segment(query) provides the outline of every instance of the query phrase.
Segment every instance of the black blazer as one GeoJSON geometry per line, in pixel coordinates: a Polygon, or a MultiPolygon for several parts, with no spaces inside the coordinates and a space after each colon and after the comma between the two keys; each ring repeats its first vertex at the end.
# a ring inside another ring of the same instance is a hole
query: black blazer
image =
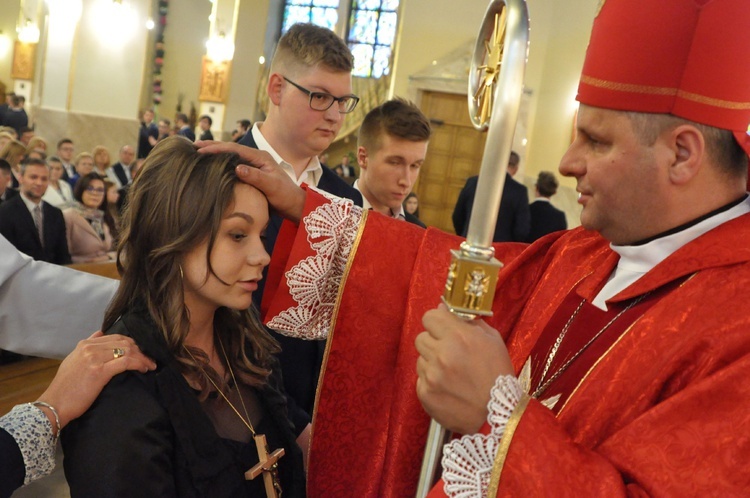
{"type": "Polygon", "coordinates": [[[126,186],[129,182],[128,176],[125,171],[125,166],[120,162],[118,162],[112,166],[111,165],[112,170],[117,177],[120,182],[121,187],[126,186]]]}
{"type": "MultiPolygon", "coordinates": [[[[492,242],[526,242],[530,228],[530,214],[527,187],[512,179],[511,175],[506,173],[505,181],[496,225],[492,242]]],[[[478,183],[478,176],[474,176],[467,179],[466,183],[459,195],[452,217],[453,224],[457,235],[466,237],[470,218],[478,183]]]]}
{"type": "Polygon", "coordinates": [[[71,258],[67,247],[65,222],[61,210],[43,201],[42,205],[44,248],[41,243],[31,214],[24,203],[22,197],[18,195],[0,205],[0,233],[20,251],[32,257],[33,259],[63,265],[71,263],[71,258]]]}
{"type": "Polygon", "coordinates": [[[25,478],[25,467],[22,455],[16,442],[12,436],[4,430],[0,428],[0,498],[7,498],[11,496],[14,490],[22,486],[25,478]]]}
{"type": "Polygon", "coordinates": [[[0,204],[2,204],[6,202],[19,195],[17,190],[12,188],[9,186],[7,186],[4,194],[6,198],[4,201],[1,197],[0,200],[0,204]]]}
{"type": "MultiPolygon", "coordinates": [[[[313,410],[316,391],[326,345],[325,341],[308,341],[289,337],[270,331],[283,348],[278,357],[283,375],[285,390],[295,403],[290,403],[290,416],[299,432],[310,421],[313,410]]],[[[362,197],[359,191],[350,186],[328,167],[322,164],[322,173],[317,188],[335,195],[353,200],[356,205],[362,207],[362,197]]],[[[283,220],[278,214],[272,214],[266,231],[266,250],[271,255],[283,220]]],[[[258,148],[252,136],[252,132],[248,131],[238,143],[253,148],[258,148]]],[[[257,305],[260,305],[267,270],[264,270],[264,277],[253,297],[257,305]]]]}
{"type": "Polygon", "coordinates": [[[404,212],[405,218],[406,221],[419,226],[426,229],[426,225],[418,218],[410,213],[404,212]]]}
{"type": "Polygon", "coordinates": [[[176,133],[179,135],[183,136],[187,138],[192,142],[196,141],[195,140],[195,135],[193,130],[189,127],[186,127],[181,129],[176,133]]]}
{"type": "Polygon", "coordinates": [[[531,226],[528,242],[532,242],[547,234],[557,231],[567,229],[567,222],[564,212],[556,208],[546,201],[537,200],[530,204],[531,226]]]}
{"type": "MultiPolygon", "coordinates": [[[[81,417],[71,422],[62,433],[65,473],[73,497],[164,497],[169,496],[218,498],[264,496],[262,477],[245,482],[243,473],[259,461],[253,440],[246,444],[221,438],[201,406],[197,396],[185,380],[158,329],[144,309],[126,313],[107,333],[118,333],[132,337],[144,353],[156,361],[158,370],[146,373],[126,372],[113,378],[103,390],[91,408],[81,417]]],[[[303,458],[286,411],[286,403],[279,389],[280,380],[275,367],[266,385],[255,390],[265,415],[256,429],[268,437],[268,446],[273,449],[284,447],[286,454],[279,462],[279,473],[285,497],[305,497],[303,458]]]]}

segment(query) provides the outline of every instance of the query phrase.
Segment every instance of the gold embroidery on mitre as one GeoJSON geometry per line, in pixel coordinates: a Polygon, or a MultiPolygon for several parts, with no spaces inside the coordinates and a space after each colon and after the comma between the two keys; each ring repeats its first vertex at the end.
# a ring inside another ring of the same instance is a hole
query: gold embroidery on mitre
{"type": "Polygon", "coordinates": [[[654,95],[675,96],[698,103],[731,110],[746,110],[750,109],[750,102],[737,102],[718,99],[674,88],[632,84],[610,81],[583,75],[581,76],[581,82],[592,86],[609,90],[654,95]]]}

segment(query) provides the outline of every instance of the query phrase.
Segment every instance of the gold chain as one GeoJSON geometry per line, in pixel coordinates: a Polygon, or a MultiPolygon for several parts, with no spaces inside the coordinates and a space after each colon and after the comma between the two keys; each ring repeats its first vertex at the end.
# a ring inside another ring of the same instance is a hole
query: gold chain
{"type": "Polygon", "coordinates": [[[569,367],[572,362],[576,359],[594,342],[618,319],[625,313],[648,296],[651,292],[648,292],[633,300],[622,310],[606,324],[581,348],[569,359],[549,378],[545,381],[545,377],[569,328],[583,306],[585,299],[579,305],[565,325],[552,348],[548,357],[545,368],[539,382],[539,385],[532,395],[532,397],[537,398],[569,367]]]}
{"type": "Polygon", "coordinates": [[[256,433],[249,417],[243,398],[236,380],[231,366],[220,338],[219,337],[219,342],[224,357],[242,405],[243,410],[246,418],[243,418],[241,414],[220,388],[206,372],[184,343],[183,347],[196,364],[200,370],[226,402],[235,413],[249,430],[254,438],[256,433]]]}

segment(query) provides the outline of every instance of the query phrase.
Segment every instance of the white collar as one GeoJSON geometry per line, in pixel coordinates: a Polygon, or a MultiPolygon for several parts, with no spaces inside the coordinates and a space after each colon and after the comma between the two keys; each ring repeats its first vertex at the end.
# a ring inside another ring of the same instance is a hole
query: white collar
{"type": "Polygon", "coordinates": [[[259,150],[267,151],[272,157],[282,168],[293,181],[298,185],[305,183],[316,187],[322,175],[322,167],[317,156],[314,156],[310,159],[306,168],[298,179],[293,167],[290,163],[284,160],[265,138],[260,129],[261,122],[256,122],[251,129],[252,136],[259,150]]]}
{"type": "Polygon", "coordinates": [[[632,284],[672,254],[685,245],[724,223],[750,212],[750,196],[742,202],[728,209],[677,232],[653,240],[644,244],[635,246],[622,246],[611,244],[611,249],[621,256],[617,266],[611,275],[607,283],[597,295],[592,304],[606,311],[606,300],[614,296],[632,284]]]}
{"type": "MultiPolygon", "coordinates": [[[[363,204],[362,208],[365,210],[369,210],[373,209],[371,204],[366,197],[361,191],[358,184],[359,180],[358,178],[353,184],[352,187],[362,193],[362,200],[363,204]]],[[[405,220],[405,212],[402,204],[399,211],[395,213],[390,209],[390,216],[395,219],[405,220]]]]}

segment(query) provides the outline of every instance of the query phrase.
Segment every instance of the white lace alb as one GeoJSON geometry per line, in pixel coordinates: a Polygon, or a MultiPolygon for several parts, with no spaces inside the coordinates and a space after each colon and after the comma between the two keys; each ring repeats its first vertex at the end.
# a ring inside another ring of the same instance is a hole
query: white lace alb
{"type": "Polygon", "coordinates": [[[499,376],[492,389],[488,409],[489,413],[487,419],[491,427],[490,435],[478,434],[466,435],[445,445],[442,458],[444,490],[450,498],[478,498],[487,496],[492,470],[502,437],[512,414],[522,397],[523,390],[517,378],[511,375],[499,376]]]}
{"type": "Polygon", "coordinates": [[[284,335],[310,340],[325,339],[328,334],[340,285],[362,216],[362,210],[347,199],[342,199],[313,188],[318,193],[328,198],[332,202],[320,206],[303,218],[301,229],[306,230],[308,242],[316,254],[302,260],[285,273],[291,296],[297,305],[279,313],[269,321],[268,326],[284,335]]]}

